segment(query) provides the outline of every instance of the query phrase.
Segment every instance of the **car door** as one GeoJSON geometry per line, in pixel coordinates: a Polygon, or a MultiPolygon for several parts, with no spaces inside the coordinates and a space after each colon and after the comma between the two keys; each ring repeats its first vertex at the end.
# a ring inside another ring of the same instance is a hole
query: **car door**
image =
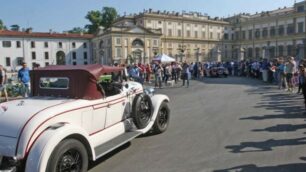
{"type": "Polygon", "coordinates": [[[114,95],[107,98],[106,99],[108,103],[106,115],[106,120],[105,127],[107,128],[118,123],[123,121],[124,119],[124,111],[127,101],[127,95],[123,92],[119,93],[121,94],[114,95]]]}
{"type": "Polygon", "coordinates": [[[106,117],[107,110],[108,106],[108,103],[106,99],[103,99],[93,105],[92,122],[91,130],[91,134],[96,133],[105,129],[106,117]]]}

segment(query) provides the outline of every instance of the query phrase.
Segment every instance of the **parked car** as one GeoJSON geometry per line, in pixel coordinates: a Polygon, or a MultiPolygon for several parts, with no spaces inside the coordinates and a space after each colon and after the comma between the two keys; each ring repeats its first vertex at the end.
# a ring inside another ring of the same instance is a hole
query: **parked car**
{"type": "Polygon", "coordinates": [[[24,99],[7,102],[0,104],[0,170],[8,171],[21,170],[27,172],[55,172],[66,171],[83,172],[87,171],[89,160],[94,161],[122,145],[143,134],[150,132],[157,134],[165,132],[169,124],[170,110],[168,106],[169,98],[164,95],[154,95],[153,89],[144,89],[142,85],[138,83],[125,80],[122,68],[102,66],[103,65],[82,65],[78,66],[51,66],[37,69],[31,72],[32,97],[24,99]]]}
{"type": "Polygon", "coordinates": [[[215,67],[211,67],[210,70],[210,76],[213,77],[227,77],[229,73],[227,68],[214,66],[215,67]]]}

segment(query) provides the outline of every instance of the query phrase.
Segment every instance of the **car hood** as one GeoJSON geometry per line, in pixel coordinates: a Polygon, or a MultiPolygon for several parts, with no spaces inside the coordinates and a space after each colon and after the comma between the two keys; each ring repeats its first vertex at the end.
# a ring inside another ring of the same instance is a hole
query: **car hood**
{"type": "Polygon", "coordinates": [[[8,137],[17,138],[19,133],[27,122],[27,121],[36,116],[36,114],[40,113],[40,112],[53,106],[61,104],[70,100],[66,99],[50,98],[46,97],[42,98],[43,97],[34,97],[36,98],[21,99],[8,102],[7,102],[0,104],[0,136],[4,136],[8,137]]]}

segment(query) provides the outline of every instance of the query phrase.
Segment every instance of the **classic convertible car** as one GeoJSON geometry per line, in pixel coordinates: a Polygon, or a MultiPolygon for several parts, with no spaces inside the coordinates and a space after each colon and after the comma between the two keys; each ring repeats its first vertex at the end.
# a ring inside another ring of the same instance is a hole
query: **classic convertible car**
{"type": "Polygon", "coordinates": [[[30,98],[11,101],[0,104],[0,171],[52,172],[60,172],[64,171],[83,172],[87,171],[89,161],[94,161],[113,150],[141,135],[150,132],[154,134],[163,133],[167,128],[169,124],[170,111],[168,106],[169,98],[164,95],[154,95],[153,90],[149,89],[144,89],[143,86],[135,82],[128,81],[124,81],[125,77],[122,68],[110,67],[95,64],[97,65],[63,66],[51,66],[35,70],[31,73],[32,95],[30,98]]]}

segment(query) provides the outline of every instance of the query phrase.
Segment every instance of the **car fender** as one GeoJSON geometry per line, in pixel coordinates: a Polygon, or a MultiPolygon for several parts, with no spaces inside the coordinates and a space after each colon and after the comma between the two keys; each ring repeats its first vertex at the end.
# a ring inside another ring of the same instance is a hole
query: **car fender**
{"type": "Polygon", "coordinates": [[[158,114],[159,109],[161,105],[164,101],[169,102],[170,102],[170,100],[168,96],[164,95],[155,95],[151,97],[151,99],[154,111],[153,110],[153,114],[150,122],[147,127],[141,130],[137,130],[143,133],[147,133],[153,126],[155,121],[158,114]]]}
{"type": "Polygon", "coordinates": [[[47,164],[50,157],[53,151],[58,144],[63,140],[68,137],[76,134],[81,136],[85,138],[89,144],[91,151],[91,153],[92,157],[88,157],[93,159],[95,157],[95,153],[92,145],[89,138],[88,133],[86,133],[83,129],[71,124],[64,124],[58,128],[50,127],[42,132],[35,142],[34,143],[32,148],[31,148],[27,158],[25,172],[37,172],[46,171],[47,164]]]}

